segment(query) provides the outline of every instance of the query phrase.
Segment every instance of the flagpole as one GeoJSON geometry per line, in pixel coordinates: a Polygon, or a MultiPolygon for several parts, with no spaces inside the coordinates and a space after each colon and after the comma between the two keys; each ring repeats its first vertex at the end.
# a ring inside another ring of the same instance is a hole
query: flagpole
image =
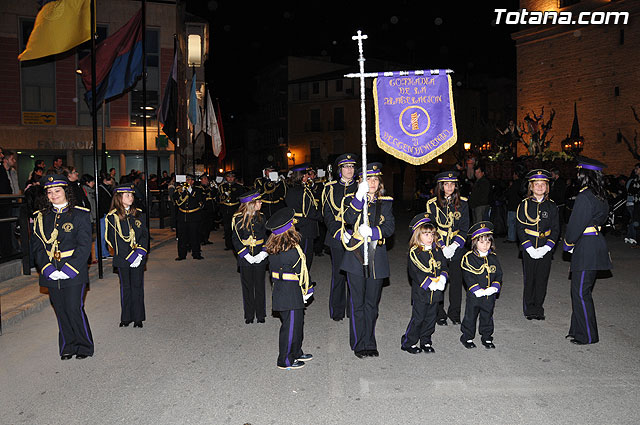
{"type": "MultiPolygon", "coordinates": [[[[195,152],[196,136],[195,132],[196,128],[195,124],[191,127],[193,127],[192,134],[192,143],[193,141],[192,148],[192,173],[195,179],[195,152]]],[[[192,65],[193,75],[193,80],[192,84],[197,83],[196,73],[195,68],[195,64],[193,67],[192,65]]],[[[199,112],[197,102],[196,103],[196,109],[199,114],[199,112]]]]}
{"type": "Polygon", "coordinates": [[[96,41],[95,43],[96,28],[95,24],[96,20],[95,0],[91,0],[91,24],[91,67],[92,113],[92,132],[93,142],[94,176],[96,183],[96,252],[98,263],[98,275],[99,279],[103,278],[102,246],[101,239],[102,234],[101,230],[99,212],[100,208],[99,201],[99,184],[101,181],[99,177],[98,162],[97,139],[97,117],[96,94],[96,41]]]}
{"type": "Polygon", "coordinates": [[[101,127],[102,131],[102,138],[101,143],[102,141],[101,152],[101,169],[105,172],[107,172],[106,147],[105,132],[105,122],[106,114],[105,116],[106,103],[103,98],[102,105],[102,123],[101,127]]]}
{"type": "MultiPolygon", "coordinates": [[[[143,136],[144,150],[143,157],[145,181],[144,185],[145,197],[146,226],[149,233],[150,231],[150,208],[148,184],[149,179],[148,166],[147,130],[147,123],[146,116],[147,112],[146,69],[146,0],[142,0],[142,66],[143,64],[142,75],[143,103],[142,109],[143,113],[143,136]]],[[[148,245],[145,249],[150,250],[148,245]]]]}
{"type": "MultiPolygon", "coordinates": [[[[361,115],[361,135],[362,149],[361,153],[362,167],[362,181],[367,182],[367,155],[366,132],[365,84],[364,67],[365,59],[363,55],[363,47],[362,40],[367,39],[368,36],[362,34],[361,30],[358,30],[356,36],[352,36],[352,40],[357,40],[358,44],[359,56],[360,97],[361,115]]],[[[365,197],[362,209],[362,224],[369,226],[368,211],[368,193],[365,197]]],[[[363,265],[368,267],[368,258],[369,244],[366,237],[363,246],[363,265]]]]}

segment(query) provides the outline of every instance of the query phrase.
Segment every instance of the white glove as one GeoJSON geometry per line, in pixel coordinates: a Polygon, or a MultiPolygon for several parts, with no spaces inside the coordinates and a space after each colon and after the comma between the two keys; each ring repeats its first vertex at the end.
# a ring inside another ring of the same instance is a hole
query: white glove
{"type": "Polygon", "coordinates": [[[573,247],[568,251],[566,252],[570,253],[573,253],[574,249],[573,247]]]}
{"type": "Polygon", "coordinates": [[[460,246],[458,242],[454,242],[448,246],[451,251],[451,256],[455,255],[455,253],[456,249],[460,246]]]}
{"type": "Polygon", "coordinates": [[[485,295],[489,296],[494,294],[498,292],[498,289],[492,286],[490,287],[485,289],[485,295]]]}
{"type": "Polygon", "coordinates": [[[54,280],[58,280],[60,279],[59,275],[60,271],[56,270],[49,275],[49,279],[54,280]]]}
{"type": "Polygon", "coordinates": [[[314,293],[313,288],[309,288],[309,290],[306,295],[303,295],[303,300],[305,304],[311,297],[312,297],[314,293]]]}
{"type": "Polygon", "coordinates": [[[454,256],[455,252],[455,251],[459,245],[457,243],[453,243],[449,245],[442,248],[444,256],[448,259],[450,259],[454,256]]]}
{"type": "Polygon", "coordinates": [[[135,260],[131,263],[130,267],[135,268],[137,268],[141,263],[142,259],[142,255],[140,254],[138,254],[135,260]]]}
{"type": "Polygon", "coordinates": [[[260,253],[255,256],[254,257],[256,265],[257,263],[261,263],[263,261],[267,258],[268,254],[266,251],[261,251],[260,253]]]}
{"type": "Polygon", "coordinates": [[[57,271],[57,278],[55,279],[61,280],[65,280],[70,278],[67,274],[62,271],[57,271]]]}
{"type": "Polygon", "coordinates": [[[445,276],[441,275],[440,275],[438,279],[440,288],[440,290],[444,291],[446,283],[447,280],[445,276]]]}
{"type": "Polygon", "coordinates": [[[347,232],[343,232],[341,237],[343,242],[346,244],[348,244],[352,236],[348,233],[347,232]]]}
{"type": "Polygon", "coordinates": [[[359,183],[357,191],[355,197],[360,201],[364,200],[364,198],[368,192],[369,190],[369,186],[367,181],[366,180],[359,183]]]}
{"type": "Polygon", "coordinates": [[[474,292],[474,294],[475,296],[479,298],[483,296],[487,295],[485,289],[480,289],[474,292]]]}
{"type": "Polygon", "coordinates": [[[363,238],[370,237],[372,236],[372,231],[370,227],[366,225],[360,225],[359,227],[359,231],[363,238]]]}
{"type": "Polygon", "coordinates": [[[439,284],[439,280],[437,279],[433,280],[431,280],[431,282],[428,286],[429,290],[433,292],[434,291],[438,290],[439,284]]]}
{"type": "Polygon", "coordinates": [[[248,254],[243,257],[243,258],[251,264],[255,264],[257,262],[256,257],[253,256],[249,254],[248,254]]]}
{"type": "Polygon", "coordinates": [[[551,247],[550,247],[547,245],[543,245],[543,246],[537,249],[538,253],[540,254],[540,258],[544,257],[547,253],[551,251],[551,247]]]}
{"type": "Polygon", "coordinates": [[[541,258],[539,252],[534,248],[530,246],[531,247],[526,248],[526,251],[532,259],[537,259],[541,258]]]}

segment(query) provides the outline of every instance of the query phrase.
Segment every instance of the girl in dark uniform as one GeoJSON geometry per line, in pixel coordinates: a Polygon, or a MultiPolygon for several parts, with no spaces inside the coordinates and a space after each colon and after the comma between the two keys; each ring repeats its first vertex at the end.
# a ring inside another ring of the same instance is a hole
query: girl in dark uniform
{"type": "Polygon", "coordinates": [[[426,209],[437,228],[443,253],[447,260],[447,267],[449,271],[449,305],[447,314],[444,309],[444,298],[439,302],[437,321],[438,325],[447,325],[447,315],[454,325],[460,324],[461,306],[463,279],[460,263],[465,251],[464,247],[469,226],[469,213],[467,198],[460,196],[458,181],[459,172],[447,171],[436,175],[437,184],[436,195],[427,202],[426,209]]]}
{"type": "Polygon", "coordinates": [[[599,161],[584,157],[578,157],[578,165],[577,180],[582,188],[578,194],[564,236],[565,250],[573,253],[571,261],[571,290],[572,310],[570,330],[567,336],[572,338],[571,342],[578,345],[597,343],[599,338],[592,293],[598,270],[612,270],[612,265],[606,241],[601,231],[601,225],[606,221],[609,209],[602,171],[606,166],[599,161]]]}
{"type": "Polygon", "coordinates": [[[443,299],[443,293],[448,276],[446,259],[443,254],[439,243],[437,230],[431,221],[428,213],[422,213],[415,216],[409,225],[413,232],[410,242],[410,248],[408,258],[408,273],[412,287],[412,316],[404,336],[401,341],[401,349],[415,355],[422,351],[433,353],[431,336],[435,330],[438,304],[443,299]]]}
{"type": "Polygon", "coordinates": [[[559,236],[560,228],[558,209],[554,201],[549,198],[549,180],[551,176],[549,171],[538,169],[529,172],[526,177],[529,182],[529,196],[521,202],[517,209],[516,216],[517,220],[516,227],[522,250],[524,287],[523,292],[523,310],[525,317],[529,320],[545,320],[543,304],[546,296],[547,287],[551,266],[552,256],[551,252],[559,236]]]}
{"type": "Polygon", "coordinates": [[[49,202],[48,207],[36,213],[33,224],[32,253],[36,266],[40,272],[39,285],[48,288],[50,299],[57,317],[59,328],[59,351],[62,360],[68,360],[75,355],[78,360],[94,355],[94,346],[91,331],[84,309],[84,297],[86,285],[89,281],[87,261],[91,253],[92,236],[91,232],[90,211],[86,208],[75,206],[73,194],[69,188],[67,179],[61,175],[49,175],[43,177],[45,191],[49,202]]]}
{"type": "Polygon", "coordinates": [[[502,285],[502,270],[495,251],[493,236],[493,223],[486,221],[481,221],[472,226],[468,233],[471,239],[471,250],[464,255],[461,262],[464,282],[468,289],[467,293],[464,318],[461,324],[462,334],[460,338],[461,343],[468,349],[477,347],[473,342],[476,329],[476,324],[479,316],[478,330],[481,336],[482,345],[489,350],[495,348],[493,341],[493,334],[494,330],[493,315],[495,305],[496,295],[500,290],[502,285]]]}
{"type": "Polygon", "coordinates": [[[135,198],[135,190],[132,184],[125,184],[115,187],[110,212],[106,215],[105,226],[105,240],[113,251],[113,266],[117,269],[120,280],[121,314],[120,327],[126,327],[133,321],[135,327],[143,328],[142,322],[146,319],[144,300],[144,274],[149,236],[144,215],[141,210],[133,206],[135,198]]]}
{"type": "Polygon", "coordinates": [[[267,252],[263,245],[266,237],[265,219],[260,210],[262,205],[261,196],[257,189],[239,196],[241,204],[238,210],[234,215],[232,221],[232,243],[237,254],[237,261],[241,276],[245,324],[252,324],[255,316],[259,323],[264,323],[266,315],[265,294],[265,276],[267,252]]]}
{"type": "Polygon", "coordinates": [[[273,214],[267,222],[266,227],[272,232],[267,241],[265,246],[268,253],[271,276],[273,282],[272,309],[280,313],[281,325],[279,335],[279,354],[276,365],[281,369],[298,369],[304,367],[306,361],[312,360],[313,355],[303,353],[302,349],[304,318],[304,308],[306,301],[313,295],[313,290],[310,286],[305,256],[299,244],[300,236],[293,225],[295,212],[292,208],[285,207],[273,214]]]}
{"type": "Polygon", "coordinates": [[[390,273],[385,242],[385,238],[392,236],[395,230],[395,222],[392,209],[392,197],[382,196],[384,188],[380,163],[375,162],[367,165],[366,173],[359,185],[356,194],[349,203],[345,202],[344,224],[352,225],[354,229],[353,236],[348,237],[341,269],[347,272],[347,280],[349,288],[350,330],[350,346],[357,358],[379,357],[375,335],[375,327],[378,316],[378,309],[383,281],[390,273]],[[368,209],[368,218],[364,224],[362,209],[366,198],[368,209]],[[365,247],[368,253],[368,266],[363,266],[365,247]]]}

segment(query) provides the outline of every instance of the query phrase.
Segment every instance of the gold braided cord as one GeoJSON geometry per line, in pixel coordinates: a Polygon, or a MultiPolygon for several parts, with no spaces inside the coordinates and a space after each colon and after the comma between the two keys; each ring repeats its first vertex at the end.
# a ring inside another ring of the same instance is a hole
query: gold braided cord
{"type": "Polygon", "coordinates": [[[415,251],[420,251],[423,249],[419,246],[415,246],[410,249],[410,258],[413,264],[420,270],[426,273],[434,273],[437,268],[437,263],[431,251],[429,251],[430,258],[428,263],[428,267],[423,264],[418,258],[418,253],[415,251]]]}
{"type": "MultiPolygon", "coordinates": [[[[121,238],[124,242],[129,244],[132,249],[135,249],[137,246],[135,234],[133,227],[129,221],[130,216],[127,213],[127,223],[129,228],[129,232],[128,237],[124,235],[122,230],[121,221],[117,214],[112,214],[114,223],[113,225],[108,219],[107,221],[107,225],[105,229],[105,240],[108,240],[106,236],[106,229],[108,225],[111,225],[114,229],[116,236],[121,238]]],[[[115,246],[111,248],[117,249],[115,246]]]]}
{"type": "Polygon", "coordinates": [[[448,212],[446,213],[441,209],[437,202],[432,202],[436,210],[434,215],[435,215],[436,224],[438,225],[438,232],[445,240],[447,245],[451,244],[451,239],[457,235],[458,231],[452,231],[455,221],[454,212],[449,210],[449,204],[447,204],[447,208],[448,212]],[[441,215],[446,217],[446,221],[442,223],[441,215]],[[440,229],[447,229],[443,230],[440,229]]]}
{"type": "MultiPolygon", "coordinates": [[[[350,247],[343,243],[345,250],[350,251],[354,251],[360,247],[365,241],[361,234],[360,235],[359,230],[360,222],[362,217],[362,213],[358,217],[354,226],[354,232],[351,237],[359,241],[355,245],[350,247]]],[[[346,221],[342,220],[341,227],[341,235],[345,230],[345,222],[346,221]]],[[[344,203],[344,197],[343,200],[344,203]]]]}
{"type": "Polygon", "coordinates": [[[487,272],[487,276],[489,279],[490,267],[488,263],[487,257],[484,257],[484,261],[483,265],[478,268],[475,267],[470,264],[468,259],[468,255],[472,255],[471,252],[463,256],[461,263],[461,267],[462,269],[474,274],[477,275],[487,272]]]}
{"type": "Polygon", "coordinates": [[[45,235],[43,225],[43,216],[42,212],[39,212],[36,218],[36,224],[35,228],[37,229],[36,233],[45,245],[45,250],[48,254],[49,260],[52,260],[55,253],[58,252],[58,245],[59,241],[57,240],[58,234],[58,230],[55,225],[55,221],[57,221],[57,216],[54,222],[54,228],[48,239],[45,235]],[[51,244],[52,246],[50,251],[46,249],[46,245],[48,245],[51,244]]]}
{"type": "Polygon", "coordinates": [[[297,262],[293,265],[294,269],[299,262],[301,266],[301,270],[299,274],[296,273],[303,296],[307,295],[309,288],[309,275],[308,270],[306,264],[306,257],[299,245],[296,245],[295,248],[299,254],[299,258],[297,262]]]}
{"type": "Polygon", "coordinates": [[[535,219],[529,216],[528,211],[528,199],[524,199],[524,214],[527,221],[522,221],[519,214],[521,203],[518,207],[516,217],[518,221],[522,224],[526,226],[537,226],[540,220],[539,207],[540,203],[535,203],[537,204],[536,209],[536,217],[535,219]]]}
{"type": "Polygon", "coordinates": [[[188,192],[184,186],[182,186],[182,187],[178,189],[179,197],[179,199],[175,201],[177,206],[181,206],[185,203],[189,196],[188,192]],[[187,192],[187,194],[183,196],[183,192],[187,192]]]}

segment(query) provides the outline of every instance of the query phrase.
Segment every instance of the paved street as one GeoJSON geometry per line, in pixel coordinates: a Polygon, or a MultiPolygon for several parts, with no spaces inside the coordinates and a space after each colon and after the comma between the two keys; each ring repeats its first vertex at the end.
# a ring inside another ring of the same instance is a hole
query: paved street
{"type": "Polygon", "coordinates": [[[61,361],[57,349],[57,323],[50,306],[6,328],[0,339],[0,424],[337,424],[449,423],[456,424],[640,424],[640,329],[635,322],[640,315],[640,280],[638,273],[640,250],[631,250],[618,238],[608,238],[614,264],[613,277],[598,281],[594,292],[601,342],[590,346],[576,346],[565,340],[570,316],[568,264],[555,257],[546,305],[547,321],[527,321],[522,315],[522,273],[515,246],[498,241],[499,257],[505,271],[503,291],[494,311],[496,350],[484,350],[476,336],[477,349],[467,350],[460,344],[458,326],[437,327],[434,337],[435,354],[411,355],[400,350],[400,339],[410,318],[410,289],[406,277],[407,215],[399,220],[394,247],[390,252],[392,279],[383,291],[376,334],[381,357],[358,360],[348,348],[348,321],[334,322],[328,318],[329,256],[314,259],[311,275],[318,284],[315,301],[306,311],[303,349],[315,356],[302,370],[283,371],[276,368],[279,320],[269,317],[265,324],[244,325],[240,281],[232,254],[222,249],[221,232],[214,233],[215,244],[203,247],[204,261],[175,262],[176,248],[172,242],[152,252],[145,277],[146,322],[143,329],[119,328],[119,288],[117,275],[106,272],[104,281],[93,280],[85,303],[96,346],[93,359],[61,361]]]}

